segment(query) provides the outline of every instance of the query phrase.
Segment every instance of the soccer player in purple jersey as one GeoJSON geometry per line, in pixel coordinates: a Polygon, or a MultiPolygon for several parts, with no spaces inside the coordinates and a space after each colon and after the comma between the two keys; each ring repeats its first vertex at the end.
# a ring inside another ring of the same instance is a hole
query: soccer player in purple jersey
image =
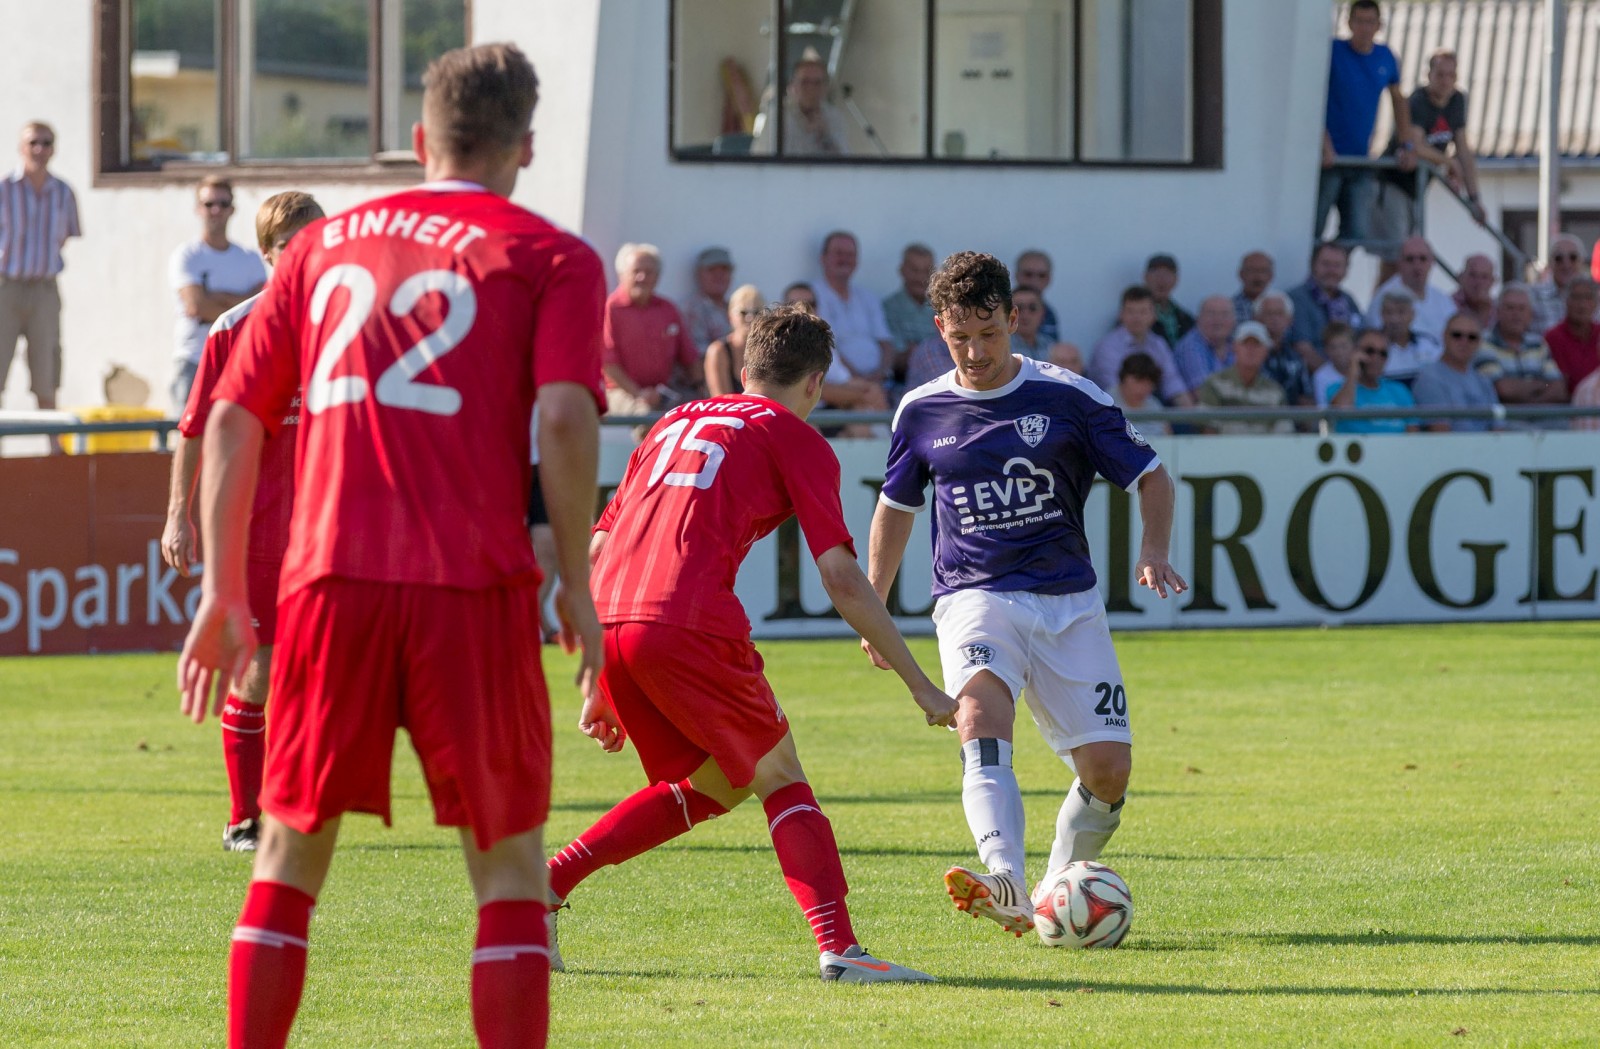
{"type": "MultiPolygon", "coordinates": [[[[902,561],[914,514],[929,506],[924,490],[933,483],[933,612],[947,692],[958,699],[957,727],[963,747],[963,806],[987,874],[952,866],[944,879],[957,909],[989,918],[1019,936],[1034,924],[1024,870],[1024,810],[1011,759],[1016,698],[1022,694],[1043,737],[1077,775],[1061,808],[1047,871],[1099,856],[1119,824],[1132,761],[1128,701],[1084,533],[1083,508],[1096,474],[1138,495],[1144,531],[1136,571],[1138,582],[1164,598],[1188,588],[1168,560],[1175,486],[1153,450],[1102,390],[1081,375],[1010,353],[1010,334],[1017,324],[1007,269],[991,255],[962,251],[947,258],[929,287],[937,327],[955,362],[955,370],[905,394],[895,418],[885,478],[869,537],[869,579],[884,599],[902,561]]],[[[863,642],[877,666],[887,665],[863,642]]]]}

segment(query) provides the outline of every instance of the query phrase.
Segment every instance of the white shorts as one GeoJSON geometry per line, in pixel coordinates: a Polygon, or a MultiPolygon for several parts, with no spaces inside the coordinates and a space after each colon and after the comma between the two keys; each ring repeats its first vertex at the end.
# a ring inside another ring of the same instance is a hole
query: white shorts
{"type": "Polygon", "coordinates": [[[997,675],[1015,697],[1021,693],[1046,743],[1071,766],[1069,751],[1090,742],[1111,741],[1131,743],[1127,696],[1098,589],[1067,595],[1042,595],[1025,592],[995,592],[973,589],[940,596],[933,611],[946,691],[954,697],[982,669],[997,675]]]}

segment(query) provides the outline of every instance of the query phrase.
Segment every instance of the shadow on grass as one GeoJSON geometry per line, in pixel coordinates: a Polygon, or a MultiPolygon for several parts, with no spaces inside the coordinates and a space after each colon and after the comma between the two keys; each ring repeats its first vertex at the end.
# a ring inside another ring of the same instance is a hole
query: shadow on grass
{"type": "Polygon", "coordinates": [[[1368,933],[1268,933],[1238,934],[1231,937],[1271,946],[1394,946],[1418,944],[1422,945],[1579,946],[1600,946],[1600,935],[1521,934],[1517,933],[1469,935],[1425,934],[1383,931],[1368,933]]]}
{"type": "Polygon", "coordinates": [[[1251,987],[1231,987],[1194,984],[1156,984],[1074,979],[1060,980],[1002,977],[974,977],[940,976],[942,985],[989,990],[1071,993],[1087,990],[1093,992],[1207,997],[1334,996],[1393,998],[1472,996],[1563,997],[1575,995],[1595,996],[1600,992],[1592,989],[1536,989],[1493,987],[1411,987],[1383,988],[1350,986],[1270,985],[1251,987]]]}

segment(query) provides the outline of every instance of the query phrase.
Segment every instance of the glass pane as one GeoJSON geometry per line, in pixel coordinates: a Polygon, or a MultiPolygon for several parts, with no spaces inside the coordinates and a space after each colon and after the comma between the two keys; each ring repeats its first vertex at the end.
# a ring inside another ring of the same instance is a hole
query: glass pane
{"type": "Polygon", "coordinates": [[[240,143],[244,156],[257,159],[365,158],[371,155],[371,97],[369,93],[369,48],[371,21],[367,0],[241,0],[240,143]]]}
{"type": "Polygon", "coordinates": [[[382,150],[411,151],[411,127],[421,119],[422,76],[428,64],[444,52],[462,46],[466,39],[466,5],[464,0],[384,0],[382,9],[383,29],[383,102],[384,126],[381,146],[382,150]]]}
{"type": "Polygon", "coordinates": [[[1193,68],[1192,0],[1081,0],[1083,35],[1083,157],[1098,160],[1187,162],[1192,159],[1193,68]]]}
{"type": "Polygon", "coordinates": [[[741,0],[678,0],[674,6],[673,149],[679,155],[749,155],[758,115],[760,94],[772,64],[774,4],[741,0]]]}
{"type": "Polygon", "coordinates": [[[982,160],[1049,159],[1073,159],[1073,0],[1044,0],[1002,7],[979,0],[938,0],[936,7],[933,155],[941,158],[982,160]]]}
{"type": "Polygon", "coordinates": [[[132,51],[130,58],[129,132],[128,155],[133,164],[156,163],[172,159],[220,160],[220,111],[218,85],[216,0],[135,0],[131,13],[132,51]]]}

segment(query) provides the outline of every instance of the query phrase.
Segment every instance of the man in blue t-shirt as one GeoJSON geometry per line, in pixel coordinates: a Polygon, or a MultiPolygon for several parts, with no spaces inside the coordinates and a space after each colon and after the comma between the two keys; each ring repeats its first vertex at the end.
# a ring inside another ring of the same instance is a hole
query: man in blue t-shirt
{"type": "MultiPolygon", "coordinates": [[[[1390,352],[1389,337],[1380,329],[1367,329],[1359,335],[1343,381],[1329,388],[1330,408],[1407,408],[1415,406],[1415,400],[1406,385],[1383,376],[1390,352]]],[[[1351,434],[1380,434],[1414,432],[1420,430],[1420,421],[1414,418],[1390,418],[1386,419],[1352,419],[1338,421],[1335,432],[1351,434]]]]}
{"type": "MultiPolygon", "coordinates": [[[[1118,825],[1131,766],[1128,702],[1084,533],[1083,508],[1096,475],[1137,494],[1144,528],[1136,578],[1164,598],[1188,588],[1168,560],[1175,485],[1146,441],[1098,386],[1078,374],[1011,353],[1009,336],[1018,326],[1008,272],[992,255],[963,251],[948,258],[929,284],[936,326],[955,363],[955,370],[906,393],[895,416],[885,480],[871,529],[869,579],[885,598],[902,560],[914,514],[932,505],[934,616],[947,693],[958,698],[957,724],[963,748],[963,806],[987,874],[952,866],[944,880],[957,909],[990,918],[1018,936],[1033,926],[1033,906],[1025,881],[1022,801],[1010,758],[1016,699],[1022,693],[1046,742],[1078,774],[1058,816],[1047,874],[1073,861],[1096,859],[1118,825]]],[[[888,666],[868,647],[876,665],[888,666]]]]}
{"type": "Polygon", "coordinates": [[[1398,62],[1391,49],[1374,41],[1382,22],[1377,0],[1352,0],[1348,15],[1349,38],[1333,40],[1329,74],[1321,173],[1313,237],[1320,240],[1330,210],[1337,204],[1340,214],[1339,242],[1349,244],[1364,241],[1377,188],[1373,168],[1335,167],[1339,157],[1367,157],[1376,120],[1378,103],[1387,91],[1393,107],[1397,141],[1402,144],[1396,158],[1401,171],[1414,171],[1416,162],[1408,106],[1400,91],[1398,62]]]}

